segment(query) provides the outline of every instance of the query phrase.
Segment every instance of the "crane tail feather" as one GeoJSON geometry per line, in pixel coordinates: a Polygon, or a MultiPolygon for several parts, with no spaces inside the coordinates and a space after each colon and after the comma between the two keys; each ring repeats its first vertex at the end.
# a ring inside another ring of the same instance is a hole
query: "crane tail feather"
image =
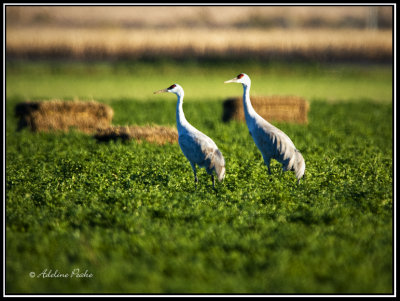
{"type": "Polygon", "coordinates": [[[295,165],[294,164],[294,169],[296,176],[297,179],[301,179],[304,175],[305,171],[305,162],[303,157],[301,153],[297,150],[296,150],[295,154],[296,158],[295,165]]]}
{"type": "Polygon", "coordinates": [[[218,179],[220,182],[224,179],[225,175],[225,168],[223,165],[222,168],[218,171],[220,172],[217,172],[218,179]]]}
{"type": "Polygon", "coordinates": [[[225,161],[223,156],[221,152],[217,149],[214,154],[213,160],[212,164],[213,163],[218,179],[220,182],[224,179],[225,175],[225,161]]]}

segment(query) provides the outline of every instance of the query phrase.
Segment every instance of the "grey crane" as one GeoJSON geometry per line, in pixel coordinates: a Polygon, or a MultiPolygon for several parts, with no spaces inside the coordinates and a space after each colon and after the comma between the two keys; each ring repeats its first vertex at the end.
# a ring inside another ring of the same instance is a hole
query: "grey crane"
{"type": "Polygon", "coordinates": [[[246,122],[249,132],[262,155],[265,163],[267,165],[269,174],[271,174],[270,167],[271,157],[281,163],[284,171],[294,171],[294,172],[299,183],[305,172],[305,162],[303,157],[299,150],[297,150],[293,142],[285,133],[262,118],[253,108],[250,99],[250,91],[251,81],[249,75],[242,73],[230,80],[223,82],[226,83],[241,83],[244,91],[243,96],[243,103],[246,122]]]}
{"type": "Polygon", "coordinates": [[[215,188],[215,182],[213,172],[214,170],[220,182],[225,178],[225,161],[223,156],[214,141],[191,125],[186,119],[183,110],[184,89],[178,84],[174,84],[169,87],[155,92],[153,94],[168,92],[176,94],[177,96],[176,116],[178,135],[178,142],[183,153],[190,163],[193,170],[196,188],[198,180],[196,172],[196,163],[200,168],[204,167],[209,175],[211,175],[212,179],[213,188],[215,188]]]}

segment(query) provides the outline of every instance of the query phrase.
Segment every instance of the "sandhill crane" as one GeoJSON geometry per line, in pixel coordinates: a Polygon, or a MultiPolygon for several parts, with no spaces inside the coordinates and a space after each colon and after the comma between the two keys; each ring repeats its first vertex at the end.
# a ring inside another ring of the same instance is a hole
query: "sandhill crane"
{"type": "Polygon", "coordinates": [[[211,175],[212,179],[213,188],[215,188],[215,182],[213,172],[214,170],[220,182],[225,178],[225,161],[223,156],[214,141],[191,125],[186,119],[183,110],[183,105],[184,92],[183,88],[178,84],[174,84],[169,87],[155,92],[153,94],[168,92],[176,94],[177,96],[176,116],[178,135],[178,142],[183,153],[190,163],[194,173],[195,185],[197,187],[198,178],[196,172],[196,163],[200,168],[204,167],[209,175],[211,175]]]}
{"type": "Polygon", "coordinates": [[[284,171],[293,170],[299,183],[305,172],[305,163],[302,154],[298,151],[290,138],[282,131],[265,120],[255,112],[250,100],[250,91],[251,81],[248,75],[243,72],[236,77],[223,83],[242,83],[244,92],[243,95],[243,103],[246,122],[251,136],[262,155],[265,163],[267,165],[269,174],[271,174],[270,167],[270,163],[271,157],[281,163],[284,171]]]}

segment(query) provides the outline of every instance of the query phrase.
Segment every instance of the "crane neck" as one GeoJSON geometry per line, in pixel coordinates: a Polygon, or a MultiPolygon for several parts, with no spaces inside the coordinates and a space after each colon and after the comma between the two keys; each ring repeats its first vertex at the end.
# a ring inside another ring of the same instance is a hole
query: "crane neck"
{"type": "Polygon", "coordinates": [[[244,88],[243,95],[243,104],[246,121],[247,122],[255,117],[256,113],[251,103],[250,98],[250,85],[247,85],[243,84],[243,90],[244,88]]]}
{"type": "Polygon", "coordinates": [[[177,99],[176,114],[176,118],[178,133],[185,129],[188,125],[188,122],[185,117],[183,110],[183,104],[184,92],[182,91],[179,93],[177,93],[177,99]]]}

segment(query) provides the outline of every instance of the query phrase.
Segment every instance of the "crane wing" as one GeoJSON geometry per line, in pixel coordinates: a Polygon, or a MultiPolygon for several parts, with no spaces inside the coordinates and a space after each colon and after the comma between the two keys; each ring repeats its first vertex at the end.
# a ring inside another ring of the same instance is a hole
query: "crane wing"
{"type": "Polygon", "coordinates": [[[296,148],[291,139],[282,131],[264,120],[257,122],[255,127],[252,130],[253,139],[263,155],[264,159],[274,158],[283,165],[283,171],[292,170],[295,172],[297,178],[300,179],[304,175],[305,167],[304,159],[301,154],[296,148]]]}
{"type": "Polygon", "coordinates": [[[186,157],[190,162],[195,163],[201,167],[206,167],[207,172],[211,174],[212,170],[215,169],[219,179],[223,178],[225,171],[225,161],[223,156],[216,145],[213,140],[201,132],[197,131],[198,132],[185,133],[180,135],[178,141],[182,151],[186,157]]]}
{"type": "Polygon", "coordinates": [[[283,161],[293,157],[294,153],[296,149],[294,144],[290,138],[282,131],[274,126],[266,122],[258,122],[253,132],[252,136],[261,152],[269,157],[274,158],[279,161],[283,161]]]}
{"type": "Polygon", "coordinates": [[[201,164],[206,158],[208,153],[210,153],[214,149],[213,144],[214,144],[210,138],[203,134],[201,135],[197,133],[196,134],[188,133],[179,135],[178,141],[182,151],[189,161],[197,164],[201,164]]]}

